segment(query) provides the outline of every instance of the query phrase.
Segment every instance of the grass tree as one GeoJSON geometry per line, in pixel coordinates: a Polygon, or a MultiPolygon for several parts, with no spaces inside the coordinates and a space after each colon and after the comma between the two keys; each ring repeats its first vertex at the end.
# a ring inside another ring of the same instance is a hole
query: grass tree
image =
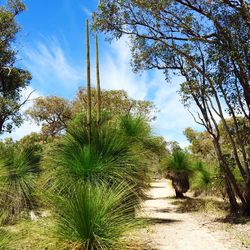
{"type": "Polygon", "coordinates": [[[33,148],[24,148],[18,147],[0,156],[0,197],[1,219],[2,223],[14,222],[16,218],[21,215],[22,212],[26,212],[32,209],[35,205],[35,196],[34,196],[36,181],[39,171],[39,163],[40,157],[36,153],[33,148]]]}
{"type": "Polygon", "coordinates": [[[211,191],[212,183],[214,187],[212,188],[215,188],[215,183],[213,183],[215,178],[216,177],[212,176],[216,174],[211,171],[215,171],[216,167],[212,166],[210,166],[210,168],[202,162],[200,161],[198,161],[194,163],[192,168],[193,170],[193,174],[191,180],[191,188],[196,192],[193,194],[198,195],[204,192],[208,192],[211,191]]]}
{"type": "Polygon", "coordinates": [[[69,129],[66,135],[61,141],[48,151],[43,160],[43,165],[47,170],[46,176],[43,182],[53,186],[50,186],[55,190],[60,191],[58,192],[70,190],[77,184],[84,183],[88,181],[95,183],[99,183],[100,181],[113,182],[113,179],[117,180],[128,179],[130,178],[130,173],[126,170],[127,166],[131,166],[133,163],[133,157],[129,149],[129,143],[113,129],[107,126],[102,126],[100,130],[93,129],[91,146],[89,145],[88,136],[88,129],[83,127],[69,129]]]}
{"type": "Polygon", "coordinates": [[[142,117],[136,116],[134,117],[129,115],[119,117],[119,128],[123,137],[124,135],[124,140],[128,141],[130,145],[130,150],[137,156],[134,160],[136,164],[136,171],[138,175],[137,178],[141,180],[141,184],[145,187],[148,177],[150,173],[155,168],[152,166],[158,164],[158,160],[161,158],[162,151],[166,150],[164,143],[159,138],[152,135],[151,129],[149,123],[142,117]]]}
{"type": "Polygon", "coordinates": [[[176,198],[184,198],[183,193],[187,192],[190,187],[189,178],[192,172],[191,166],[188,157],[186,153],[181,150],[176,149],[178,150],[174,150],[172,154],[162,161],[161,165],[166,178],[171,179],[172,183],[174,190],[175,188],[176,198]]]}
{"type": "Polygon", "coordinates": [[[150,127],[144,119],[140,117],[133,117],[129,115],[124,116],[120,116],[118,120],[119,130],[124,139],[129,142],[131,152],[135,155],[134,159],[135,167],[134,165],[130,171],[134,171],[136,173],[138,181],[143,188],[141,188],[142,193],[145,187],[146,181],[145,183],[146,177],[147,169],[149,161],[149,153],[144,146],[144,142],[148,140],[151,135],[150,127]]]}
{"type": "Polygon", "coordinates": [[[134,144],[118,129],[110,125],[103,125],[98,129],[92,129],[92,142],[89,146],[88,137],[88,132],[87,128],[73,126],[73,129],[69,129],[64,138],[47,151],[42,161],[42,165],[46,170],[43,175],[41,182],[45,189],[50,189],[57,193],[71,193],[77,183],[77,185],[83,184],[88,181],[97,185],[103,181],[111,184],[118,181],[119,182],[124,181],[133,187],[129,190],[134,194],[134,199],[138,203],[143,196],[145,185],[145,161],[140,146],[134,144]]]}
{"type": "Polygon", "coordinates": [[[94,185],[90,182],[86,182],[84,185],[76,186],[75,190],[71,195],[66,197],[64,196],[54,197],[55,207],[58,213],[57,217],[58,225],[58,233],[62,239],[72,249],[84,249],[88,250],[105,249],[114,249],[123,248],[121,239],[129,230],[134,229],[137,223],[131,215],[130,213],[131,209],[134,205],[128,197],[132,194],[128,192],[129,187],[121,183],[119,185],[111,186],[104,183],[99,183],[99,185],[94,185]],[[126,202],[130,200],[130,203],[126,202]]]}
{"type": "Polygon", "coordinates": [[[121,236],[131,228],[133,228],[135,207],[137,207],[143,194],[144,184],[143,186],[144,178],[141,178],[141,167],[143,166],[138,164],[136,153],[131,147],[131,143],[120,130],[113,126],[108,126],[104,124],[98,129],[93,126],[91,144],[89,144],[88,129],[82,126],[74,127],[68,130],[66,135],[54,147],[49,149],[45,155],[41,165],[46,169],[41,182],[45,183],[44,190],[49,191],[49,198],[53,196],[55,211],[59,212],[58,222],[60,230],[58,232],[60,236],[72,243],[72,247],[78,249],[111,249],[120,242],[121,236]]]}
{"type": "Polygon", "coordinates": [[[134,216],[135,208],[140,203],[145,185],[145,170],[143,158],[146,149],[142,143],[150,136],[150,129],[147,123],[141,118],[126,117],[114,120],[108,124],[104,122],[100,123],[101,111],[98,41],[96,36],[97,96],[97,127],[92,121],[90,77],[90,66],[89,43],[88,21],[86,21],[87,59],[87,126],[77,126],[73,123],[68,127],[65,135],[46,151],[42,163],[45,170],[41,180],[44,192],[52,201],[53,206],[58,215],[59,234],[75,249],[85,249],[89,250],[104,249],[114,249],[122,236],[128,229],[133,228],[135,220],[134,216]]]}

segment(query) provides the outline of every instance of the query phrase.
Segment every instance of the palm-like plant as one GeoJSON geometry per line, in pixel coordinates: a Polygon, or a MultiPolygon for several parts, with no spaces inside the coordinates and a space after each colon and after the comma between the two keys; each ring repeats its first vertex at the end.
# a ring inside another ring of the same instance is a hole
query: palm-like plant
{"type": "Polygon", "coordinates": [[[150,127],[146,121],[141,117],[134,117],[130,115],[126,115],[128,116],[121,116],[120,119],[120,128],[123,133],[128,137],[135,140],[142,140],[149,137],[151,132],[150,129],[150,127]]]}
{"type": "Polygon", "coordinates": [[[119,238],[131,225],[135,208],[139,203],[139,192],[141,188],[141,182],[138,178],[134,154],[131,150],[129,141],[125,139],[120,130],[103,125],[96,130],[92,126],[92,133],[91,144],[89,144],[88,130],[84,126],[70,128],[62,140],[47,152],[43,160],[43,166],[45,169],[45,173],[41,181],[45,183],[44,190],[53,191],[47,193],[54,201],[55,211],[59,212],[58,220],[61,235],[72,243],[72,248],[78,249],[112,249],[114,245],[118,242],[119,238]]]}
{"type": "Polygon", "coordinates": [[[109,249],[116,249],[121,242],[121,237],[136,226],[137,223],[130,212],[134,205],[133,202],[128,203],[129,199],[131,201],[130,197],[131,193],[127,190],[131,189],[127,184],[121,183],[118,185],[111,186],[100,182],[97,186],[92,184],[94,183],[86,182],[82,185],[77,185],[74,192],[69,196],[54,196],[54,204],[57,212],[58,230],[59,235],[71,249],[84,249],[88,250],[109,249]]]}
{"type": "Polygon", "coordinates": [[[137,179],[141,181],[141,190],[148,187],[147,183],[148,179],[148,174],[149,174],[155,159],[160,155],[160,151],[162,151],[162,147],[160,146],[158,141],[156,137],[152,136],[151,129],[148,123],[141,117],[134,117],[130,115],[120,117],[119,122],[119,129],[125,140],[127,140],[130,144],[130,150],[137,156],[134,158],[135,166],[135,171],[137,174],[137,179]]]}
{"type": "Polygon", "coordinates": [[[177,199],[178,198],[183,198],[183,193],[187,192],[190,186],[189,182],[189,178],[192,172],[192,170],[188,157],[188,155],[184,152],[180,150],[175,150],[173,153],[162,162],[162,166],[165,172],[166,177],[172,180],[172,184],[175,190],[177,199]]]}
{"type": "Polygon", "coordinates": [[[211,187],[212,182],[212,178],[211,173],[203,162],[199,161],[197,162],[195,162],[193,166],[193,171],[194,173],[192,177],[192,188],[195,192],[195,195],[199,195],[200,194],[204,191],[208,191],[209,187],[211,187]]]}
{"type": "Polygon", "coordinates": [[[17,148],[5,154],[0,155],[0,197],[1,219],[2,223],[12,222],[23,211],[27,211],[33,208],[35,204],[35,197],[34,195],[36,178],[39,172],[39,161],[40,157],[35,153],[34,149],[30,148],[17,148]]]}
{"type": "Polygon", "coordinates": [[[133,165],[133,156],[129,149],[129,144],[116,130],[106,126],[102,126],[98,131],[93,129],[92,132],[92,139],[91,144],[89,144],[88,135],[88,129],[81,127],[70,129],[66,135],[59,144],[55,145],[46,155],[43,160],[43,165],[46,169],[46,172],[44,182],[58,192],[66,192],[73,189],[77,183],[84,183],[87,181],[94,183],[98,183],[101,181],[105,181],[111,183],[115,180],[125,180],[132,183],[137,181],[133,178],[133,173],[129,172],[128,168],[133,165]]]}

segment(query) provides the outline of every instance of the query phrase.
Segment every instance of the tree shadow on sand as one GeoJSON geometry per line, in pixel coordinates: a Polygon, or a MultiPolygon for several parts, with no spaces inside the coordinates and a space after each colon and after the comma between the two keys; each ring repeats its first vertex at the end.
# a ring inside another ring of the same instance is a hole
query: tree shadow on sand
{"type": "Polygon", "coordinates": [[[210,211],[214,209],[217,210],[226,211],[229,209],[229,205],[225,202],[212,199],[193,198],[185,197],[185,199],[177,199],[172,202],[172,204],[177,206],[175,210],[175,212],[183,213],[188,212],[209,211],[210,209],[210,211]]]}
{"type": "Polygon", "coordinates": [[[145,218],[143,219],[146,223],[151,224],[163,224],[167,223],[165,224],[176,223],[180,222],[183,220],[179,220],[171,219],[163,218],[157,217],[159,218],[145,218]]]}
{"type": "MultiPolygon", "coordinates": [[[[173,195],[171,196],[167,196],[159,197],[155,197],[147,196],[147,200],[170,200],[175,199],[173,200],[178,200],[181,198],[175,198],[177,197],[173,195]]],[[[189,197],[184,196],[182,199],[188,199],[189,197]]]]}
{"type": "Polygon", "coordinates": [[[218,218],[214,221],[223,223],[236,224],[240,224],[242,225],[250,223],[250,217],[235,215],[233,215],[229,214],[229,215],[225,217],[218,218]]]}

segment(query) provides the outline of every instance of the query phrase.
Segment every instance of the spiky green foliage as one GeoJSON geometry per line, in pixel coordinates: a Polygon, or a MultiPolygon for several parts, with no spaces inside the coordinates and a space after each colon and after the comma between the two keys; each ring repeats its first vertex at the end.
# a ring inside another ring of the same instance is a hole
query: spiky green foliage
{"type": "Polygon", "coordinates": [[[177,199],[178,198],[184,198],[183,193],[187,192],[190,187],[189,178],[192,174],[192,170],[188,156],[186,153],[179,149],[175,149],[172,154],[164,159],[161,164],[161,170],[166,178],[172,180],[172,185],[175,190],[177,199]]]}
{"type": "Polygon", "coordinates": [[[193,165],[193,174],[194,172],[192,179],[192,189],[198,192],[206,191],[206,189],[210,186],[212,182],[212,178],[211,174],[208,170],[206,166],[200,160],[193,165]]]}
{"type": "Polygon", "coordinates": [[[39,162],[40,158],[32,148],[18,148],[11,149],[7,154],[1,154],[0,159],[0,197],[1,219],[2,222],[5,223],[13,221],[22,211],[26,211],[33,208],[35,203],[35,199],[34,195],[36,178],[39,172],[39,162]]]}
{"type": "Polygon", "coordinates": [[[54,197],[55,208],[58,213],[57,222],[58,220],[58,234],[62,240],[66,241],[68,246],[72,249],[84,249],[88,250],[109,249],[116,249],[121,243],[121,237],[130,230],[134,228],[136,224],[130,212],[134,205],[130,198],[131,192],[128,191],[130,187],[123,183],[113,186],[112,186],[101,183],[94,185],[88,181],[84,184],[76,187],[72,195],[65,197],[54,197]]]}
{"type": "Polygon", "coordinates": [[[168,157],[167,157],[163,163],[163,164],[167,171],[178,172],[184,172],[190,174],[192,171],[191,165],[187,154],[181,150],[176,150],[168,157]]]}
{"type": "Polygon", "coordinates": [[[130,143],[138,145],[141,147],[141,150],[144,155],[143,159],[144,158],[148,158],[144,156],[153,157],[152,156],[153,153],[159,157],[160,157],[166,153],[166,142],[160,137],[153,136],[151,130],[149,123],[142,117],[134,117],[130,115],[126,115],[128,116],[121,116],[119,120],[119,128],[124,136],[130,143]]]}
{"type": "Polygon", "coordinates": [[[121,116],[120,119],[120,128],[123,133],[128,137],[135,140],[142,140],[149,137],[150,135],[150,127],[148,124],[143,118],[139,117],[133,117],[129,115],[125,116],[121,116]]]}
{"type": "MultiPolygon", "coordinates": [[[[208,195],[216,195],[221,196],[221,190],[223,190],[223,177],[221,172],[218,168],[218,166],[213,163],[213,162],[209,164],[207,161],[203,162],[205,161],[197,160],[193,165],[192,170],[193,168],[193,173],[191,179],[191,188],[196,196],[199,195],[203,194],[208,195]]],[[[239,184],[241,186],[241,182],[237,180],[239,184]]],[[[237,174],[234,175],[237,176],[237,174]]],[[[239,173],[238,176],[240,175],[239,173]]]]}
{"type": "Polygon", "coordinates": [[[91,146],[89,144],[88,135],[88,131],[85,127],[71,128],[59,144],[55,145],[45,156],[43,161],[43,165],[46,169],[45,183],[49,184],[53,189],[60,192],[62,191],[74,189],[76,183],[83,183],[87,181],[94,183],[99,183],[100,181],[113,182],[113,180],[125,180],[133,182],[133,173],[127,170],[133,165],[133,156],[130,151],[129,144],[116,130],[106,126],[102,126],[99,131],[93,130],[91,146]]]}
{"type": "MultiPolygon", "coordinates": [[[[149,177],[150,169],[154,163],[156,152],[158,152],[158,146],[155,142],[154,138],[151,133],[151,129],[149,125],[144,118],[140,117],[134,117],[129,115],[119,117],[118,122],[120,132],[123,136],[125,140],[129,142],[130,147],[130,151],[133,152],[134,158],[134,166],[131,171],[133,170],[136,173],[137,179],[142,191],[149,186],[147,184],[149,177]]],[[[139,196],[144,196],[143,191],[139,196]]]]}

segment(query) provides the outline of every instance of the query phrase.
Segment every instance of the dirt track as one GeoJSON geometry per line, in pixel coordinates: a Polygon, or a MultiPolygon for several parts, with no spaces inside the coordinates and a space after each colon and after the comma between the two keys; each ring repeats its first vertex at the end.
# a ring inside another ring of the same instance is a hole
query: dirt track
{"type": "Polygon", "coordinates": [[[171,183],[164,180],[157,180],[151,184],[151,188],[148,193],[148,199],[144,202],[140,217],[149,218],[153,219],[153,223],[141,232],[141,237],[143,237],[148,244],[149,248],[160,250],[234,250],[245,249],[239,241],[235,240],[224,230],[217,227],[213,227],[213,225],[205,215],[188,212],[183,213],[179,211],[179,208],[175,198],[173,200],[174,192],[171,186],[171,183]]]}

